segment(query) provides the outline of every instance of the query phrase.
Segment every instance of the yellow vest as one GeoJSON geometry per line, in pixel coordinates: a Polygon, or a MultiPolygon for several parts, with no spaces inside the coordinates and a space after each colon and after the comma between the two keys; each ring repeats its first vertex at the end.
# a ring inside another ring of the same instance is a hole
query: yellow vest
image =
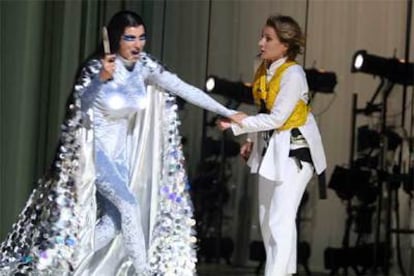
{"type": "MultiPolygon", "coordinates": [[[[280,84],[283,74],[287,68],[297,63],[292,61],[288,61],[278,67],[275,73],[270,82],[267,82],[266,75],[266,66],[264,62],[259,67],[256,72],[252,91],[254,100],[257,106],[261,107],[261,100],[264,101],[267,110],[270,111],[280,90],[280,84]]],[[[283,125],[276,130],[285,130],[301,126],[305,124],[307,119],[308,114],[310,110],[309,106],[302,100],[299,100],[294,109],[292,113],[283,125]]]]}

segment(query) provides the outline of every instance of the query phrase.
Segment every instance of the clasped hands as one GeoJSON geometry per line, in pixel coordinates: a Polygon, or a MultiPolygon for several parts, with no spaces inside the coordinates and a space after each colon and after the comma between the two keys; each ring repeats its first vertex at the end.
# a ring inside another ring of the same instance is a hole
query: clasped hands
{"type": "Polygon", "coordinates": [[[221,118],[216,121],[216,124],[219,129],[223,131],[231,127],[231,123],[235,123],[239,125],[240,126],[242,126],[242,120],[248,116],[244,113],[242,112],[238,112],[232,115],[227,118],[221,118]]]}

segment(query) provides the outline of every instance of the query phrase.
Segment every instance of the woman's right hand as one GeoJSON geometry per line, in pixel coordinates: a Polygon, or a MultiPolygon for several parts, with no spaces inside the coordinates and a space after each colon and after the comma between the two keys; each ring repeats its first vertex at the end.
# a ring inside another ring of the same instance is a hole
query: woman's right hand
{"type": "Polygon", "coordinates": [[[115,59],[116,55],[112,54],[106,54],[104,58],[102,60],[101,58],[102,68],[100,74],[100,80],[104,82],[105,81],[111,80],[113,78],[113,74],[115,70],[115,59]]]}
{"type": "Polygon", "coordinates": [[[243,112],[240,112],[240,111],[236,113],[230,116],[229,115],[229,119],[233,122],[237,124],[241,127],[242,127],[242,123],[243,119],[244,119],[249,116],[243,112]]]}
{"type": "Polygon", "coordinates": [[[252,149],[253,145],[253,142],[251,141],[247,141],[241,146],[240,150],[240,154],[242,158],[246,161],[249,159],[252,149]]]}

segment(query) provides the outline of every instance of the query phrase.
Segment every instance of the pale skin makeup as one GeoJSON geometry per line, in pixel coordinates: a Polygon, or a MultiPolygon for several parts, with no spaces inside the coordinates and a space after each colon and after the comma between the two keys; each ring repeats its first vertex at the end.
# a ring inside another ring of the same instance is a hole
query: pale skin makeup
{"type": "MultiPolygon", "coordinates": [[[[118,53],[121,57],[130,62],[134,62],[138,61],[140,52],[142,52],[145,46],[146,38],[145,29],[143,25],[136,26],[126,27],[123,34],[120,39],[118,53]]],[[[108,54],[101,60],[103,67],[100,74],[100,80],[105,81],[111,79],[113,74],[115,70],[115,65],[114,61],[116,56],[115,54],[108,54]]]]}
{"type": "Polygon", "coordinates": [[[135,62],[139,59],[139,54],[144,48],[146,41],[146,36],[144,26],[141,25],[136,27],[126,27],[124,33],[121,37],[119,50],[118,54],[128,61],[135,62]]]}

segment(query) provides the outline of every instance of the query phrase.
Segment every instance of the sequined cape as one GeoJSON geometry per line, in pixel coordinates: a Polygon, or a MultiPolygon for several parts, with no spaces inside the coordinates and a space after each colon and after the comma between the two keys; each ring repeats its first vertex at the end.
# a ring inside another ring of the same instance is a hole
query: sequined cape
{"type": "MultiPolygon", "coordinates": [[[[15,275],[19,273],[30,275],[132,275],[131,264],[123,251],[121,239],[117,236],[110,246],[100,251],[98,256],[94,254],[93,235],[97,218],[93,140],[94,133],[89,120],[94,120],[90,110],[82,111],[79,90],[91,83],[91,76],[99,70],[99,64],[91,62],[83,71],[74,88],[64,121],[61,126],[61,133],[54,160],[48,172],[38,182],[37,188],[33,190],[23,210],[4,241],[0,244],[0,275],[15,275]]],[[[148,259],[151,275],[194,275],[196,256],[194,251],[193,212],[188,192],[189,186],[184,166],[184,159],[180,142],[181,138],[178,131],[179,121],[174,97],[162,91],[157,86],[148,86],[148,106],[145,112],[144,122],[140,121],[140,130],[132,127],[130,149],[133,153],[130,162],[134,169],[130,189],[136,193],[138,198],[142,198],[141,189],[149,189],[145,200],[147,204],[143,208],[149,212],[147,221],[148,251],[148,259]]]]}

